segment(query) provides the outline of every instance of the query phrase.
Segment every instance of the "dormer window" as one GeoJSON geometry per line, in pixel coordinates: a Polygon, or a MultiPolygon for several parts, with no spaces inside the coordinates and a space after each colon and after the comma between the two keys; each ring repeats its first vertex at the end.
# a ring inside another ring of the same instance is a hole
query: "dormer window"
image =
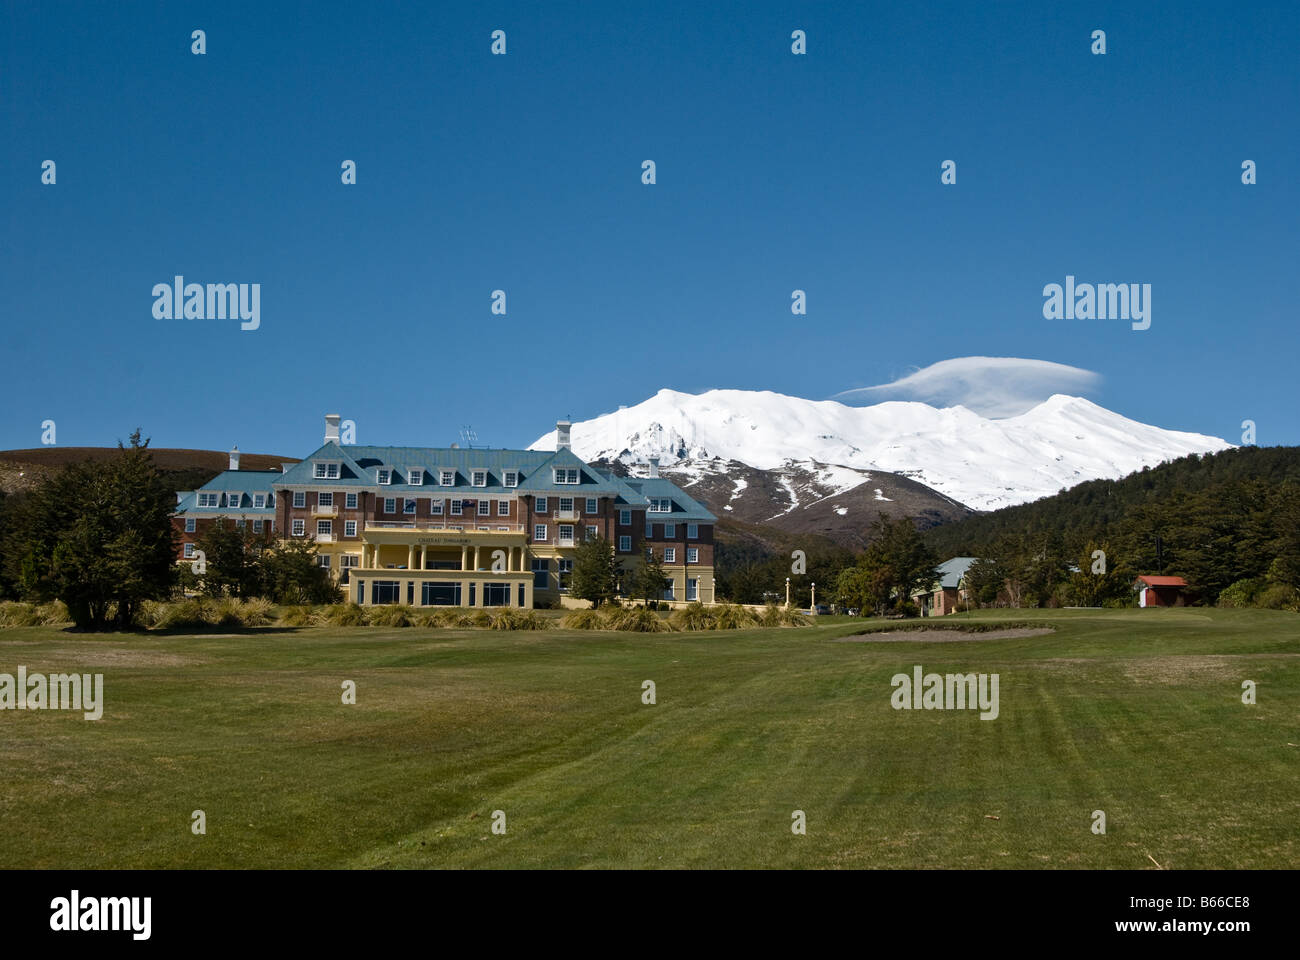
{"type": "Polygon", "coordinates": [[[411,471],[408,479],[410,485],[423,485],[423,470],[418,468],[411,471]]]}
{"type": "Polygon", "coordinates": [[[440,478],[439,482],[441,486],[448,487],[455,485],[455,470],[444,470],[446,469],[440,471],[440,478]]]}
{"type": "Polygon", "coordinates": [[[487,484],[487,471],[483,470],[473,470],[471,476],[471,485],[477,487],[485,487],[487,484]]]}
{"type": "Polygon", "coordinates": [[[503,485],[508,488],[517,487],[519,475],[517,471],[506,471],[503,476],[503,485]]]}
{"type": "Polygon", "coordinates": [[[672,510],[672,502],[670,498],[650,498],[650,504],[648,512],[655,513],[670,513],[672,510]]]}
{"type": "Polygon", "coordinates": [[[239,507],[241,503],[242,493],[235,491],[227,493],[227,506],[231,508],[239,507]]]}
{"type": "Polygon", "coordinates": [[[261,509],[266,507],[266,495],[262,493],[254,494],[253,503],[254,508],[261,509]]]}
{"type": "Polygon", "coordinates": [[[575,468],[555,468],[554,473],[556,484],[575,484],[579,483],[579,471],[575,468]]]}
{"type": "Polygon", "coordinates": [[[314,477],[318,479],[338,479],[340,475],[338,462],[314,462],[314,477]]]}
{"type": "Polygon", "coordinates": [[[386,468],[378,468],[376,476],[377,478],[377,483],[381,485],[390,485],[392,474],[390,470],[386,468]]]}
{"type": "Polygon", "coordinates": [[[215,493],[199,493],[197,506],[203,508],[216,508],[219,504],[219,494],[215,493]]]}

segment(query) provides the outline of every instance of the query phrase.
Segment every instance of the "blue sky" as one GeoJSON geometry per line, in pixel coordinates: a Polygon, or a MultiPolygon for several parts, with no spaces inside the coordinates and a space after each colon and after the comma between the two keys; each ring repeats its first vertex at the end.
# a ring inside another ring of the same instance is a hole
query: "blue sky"
{"type": "Polygon", "coordinates": [[[468,422],[485,445],[525,446],[568,413],[578,420],[642,400],[661,389],[762,388],[816,399],[895,380],[938,361],[967,356],[1027,357],[1086,369],[1101,377],[1090,399],[1141,421],[1240,440],[1242,419],[1256,420],[1260,444],[1300,443],[1295,370],[1299,8],[1196,4],[469,3],[459,4],[52,4],[6,4],[0,15],[0,321],[5,325],[0,449],[39,445],[41,420],[56,420],[60,445],[109,445],[139,424],[156,444],[303,455],[319,441],[326,411],[357,421],[358,442],[447,445],[468,422]],[[1042,287],[1070,274],[1080,281],[1152,284],[1152,326],[1143,332],[1120,320],[1044,320],[1042,287]],[[236,321],[154,319],[152,287],[179,274],[196,283],[261,283],[261,329],[241,332],[236,321]],[[807,290],[808,316],[790,314],[793,289],[807,290]],[[490,314],[492,290],[507,291],[507,316],[490,314]],[[940,185],[940,163],[957,161],[957,185],[940,185]],[[506,30],[507,55],[490,55],[490,33],[506,30]],[[1089,53],[1093,29],[1106,30],[1107,55],[1089,53]],[[790,53],[794,28],[808,34],[808,55],[790,53]],[[206,30],[207,54],[191,54],[191,30],[206,30]],[[357,185],[340,184],[342,161],[357,162],[357,185]],[[43,160],[57,162],[57,185],[40,184],[43,160]],[[1258,163],[1258,184],[1241,185],[1244,159],[1258,163]],[[640,183],[644,159],[657,162],[657,184],[640,183]]]}

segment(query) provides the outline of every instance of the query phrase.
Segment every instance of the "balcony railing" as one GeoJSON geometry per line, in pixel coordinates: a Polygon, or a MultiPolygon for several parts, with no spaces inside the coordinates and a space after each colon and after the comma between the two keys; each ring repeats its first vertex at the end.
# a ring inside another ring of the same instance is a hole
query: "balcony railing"
{"type": "Polygon", "coordinates": [[[331,543],[335,542],[335,535],[331,533],[318,533],[314,536],[317,543],[331,543]]]}
{"type": "Polygon", "coordinates": [[[552,515],[555,520],[560,521],[577,521],[580,517],[580,512],[576,510],[555,510],[552,515]]]}
{"type": "Polygon", "coordinates": [[[367,530],[384,530],[389,529],[402,530],[463,532],[519,533],[526,532],[527,526],[519,524],[498,524],[476,523],[473,518],[467,518],[463,521],[452,523],[420,520],[404,521],[379,521],[367,520],[365,526],[367,530]]]}
{"type": "Polygon", "coordinates": [[[311,513],[315,516],[328,516],[332,517],[338,515],[338,506],[324,506],[317,504],[312,507],[311,513]]]}

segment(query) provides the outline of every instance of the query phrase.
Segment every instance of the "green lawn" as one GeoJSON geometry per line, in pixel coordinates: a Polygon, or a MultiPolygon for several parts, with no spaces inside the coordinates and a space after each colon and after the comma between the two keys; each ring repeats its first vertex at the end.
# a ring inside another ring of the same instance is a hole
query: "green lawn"
{"type": "Polygon", "coordinates": [[[1183,610],[989,612],[944,620],[1034,620],[1059,628],[1052,636],[948,642],[836,643],[871,622],[839,621],[804,629],[657,635],[311,628],[226,634],[85,637],[48,627],[0,630],[0,671],[103,672],[107,703],[101,721],[50,711],[0,711],[0,867],[148,867],[946,867],[1151,868],[1300,867],[1300,618],[1286,612],[1183,610]],[[986,722],[970,711],[894,711],[889,678],[918,664],[934,672],[999,673],[1000,717],[986,722]],[[340,704],[343,680],[357,682],[358,705],[340,704]],[[1241,682],[1258,683],[1258,704],[1242,705],[1241,682]],[[192,835],[190,814],[206,811],[207,835],[192,835]],[[794,809],[807,814],[807,835],[790,832],[794,809]],[[657,705],[642,704],[642,681],[657,683],[657,705]],[[1106,811],[1107,834],[1090,832],[1095,809],[1106,811]],[[491,833],[492,811],[506,812],[506,834],[491,833]]]}

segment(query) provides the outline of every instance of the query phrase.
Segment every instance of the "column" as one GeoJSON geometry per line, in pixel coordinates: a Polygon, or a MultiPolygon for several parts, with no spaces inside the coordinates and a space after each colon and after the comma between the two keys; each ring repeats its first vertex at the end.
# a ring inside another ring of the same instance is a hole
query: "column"
{"type": "Polygon", "coordinates": [[[467,569],[468,557],[468,547],[464,545],[462,547],[461,570],[467,569]]]}
{"type": "Polygon", "coordinates": [[[422,570],[427,568],[427,545],[421,545],[420,550],[420,569],[422,570]]]}
{"type": "Polygon", "coordinates": [[[407,569],[409,570],[414,568],[415,556],[415,547],[413,543],[408,546],[408,558],[407,569]]]}

